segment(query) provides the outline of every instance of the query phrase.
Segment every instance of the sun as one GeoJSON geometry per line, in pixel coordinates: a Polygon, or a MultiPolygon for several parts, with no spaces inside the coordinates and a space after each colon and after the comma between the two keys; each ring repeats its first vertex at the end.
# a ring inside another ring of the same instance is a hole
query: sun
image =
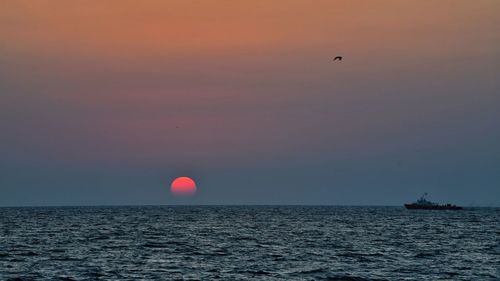
{"type": "Polygon", "coordinates": [[[197,189],[196,184],[194,180],[188,177],[179,177],[174,180],[171,184],[171,188],[170,189],[172,193],[173,194],[177,196],[191,196],[195,194],[197,189]]]}

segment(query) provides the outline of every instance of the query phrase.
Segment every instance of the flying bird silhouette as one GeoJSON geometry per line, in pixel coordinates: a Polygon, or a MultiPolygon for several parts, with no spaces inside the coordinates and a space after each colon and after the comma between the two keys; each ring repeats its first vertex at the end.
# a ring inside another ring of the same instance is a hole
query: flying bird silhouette
{"type": "Polygon", "coordinates": [[[344,58],[341,56],[336,56],[333,60],[334,61],[338,61],[336,60],[340,61],[344,58]]]}

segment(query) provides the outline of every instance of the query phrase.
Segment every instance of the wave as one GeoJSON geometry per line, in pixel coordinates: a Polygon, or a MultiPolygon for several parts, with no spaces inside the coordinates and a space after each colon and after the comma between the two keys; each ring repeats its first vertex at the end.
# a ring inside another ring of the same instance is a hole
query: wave
{"type": "Polygon", "coordinates": [[[330,276],[326,278],[326,280],[333,281],[374,281],[374,279],[368,279],[361,277],[347,275],[344,275],[340,276],[330,276]]]}

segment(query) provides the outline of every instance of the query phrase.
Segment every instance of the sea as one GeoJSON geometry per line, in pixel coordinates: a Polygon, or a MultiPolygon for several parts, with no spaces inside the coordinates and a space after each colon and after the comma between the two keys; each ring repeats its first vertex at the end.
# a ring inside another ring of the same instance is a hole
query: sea
{"type": "Polygon", "coordinates": [[[458,211],[407,210],[402,207],[276,206],[125,206],[121,207],[36,207],[0,208],[0,280],[282,280],[500,280],[500,208],[468,208],[458,211]]]}

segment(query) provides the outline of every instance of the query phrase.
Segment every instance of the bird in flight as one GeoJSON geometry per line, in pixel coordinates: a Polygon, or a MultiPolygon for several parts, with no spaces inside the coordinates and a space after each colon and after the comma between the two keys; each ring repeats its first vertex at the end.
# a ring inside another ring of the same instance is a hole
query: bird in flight
{"type": "Polygon", "coordinates": [[[344,58],[341,56],[336,56],[333,60],[334,61],[338,61],[336,60],[340,61],[344,58]]]}

